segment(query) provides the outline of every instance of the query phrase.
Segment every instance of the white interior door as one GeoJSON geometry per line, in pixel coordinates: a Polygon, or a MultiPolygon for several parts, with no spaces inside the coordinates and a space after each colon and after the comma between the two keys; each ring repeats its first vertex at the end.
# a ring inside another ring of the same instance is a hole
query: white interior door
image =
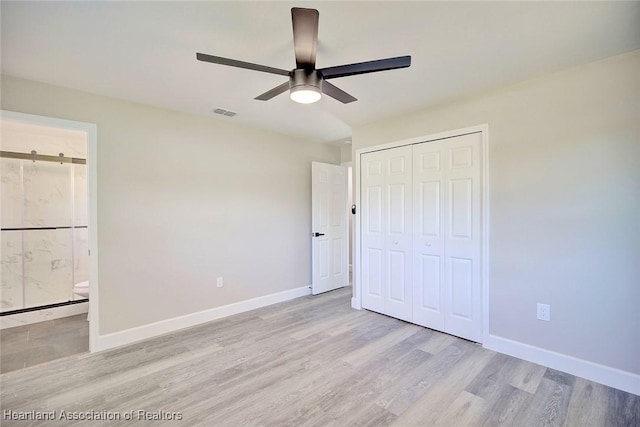
{"type": "Polygon", "coordinates": [[[363,307],[404,320],[411,321],[412,317],[412,194],[412,153],[411,146],[364,154],[362,160],[361,225],[362,253],[362,299],[363,307]]]}
{"type": "Polygon", "coordinates": [[[314,295],[349,285],[348,264],[348,246],[347,175],[347,167],[317,162],[312,162],[312,291],[314,295]]]}

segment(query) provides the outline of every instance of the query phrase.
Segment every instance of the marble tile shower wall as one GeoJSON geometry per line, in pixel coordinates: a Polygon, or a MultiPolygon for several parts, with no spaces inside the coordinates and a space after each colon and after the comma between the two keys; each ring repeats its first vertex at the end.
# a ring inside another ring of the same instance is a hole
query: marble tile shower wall
{"type": "Polygon", "coordinates": [[[0,252],[1,265],[0,308],[2,312],[72,300],[76,298],[71,291],[74,283],[88,280],[88,228],[72,228],[87,225],[86,172],[85,165],[1,158],[2,237],[0,252]]]}

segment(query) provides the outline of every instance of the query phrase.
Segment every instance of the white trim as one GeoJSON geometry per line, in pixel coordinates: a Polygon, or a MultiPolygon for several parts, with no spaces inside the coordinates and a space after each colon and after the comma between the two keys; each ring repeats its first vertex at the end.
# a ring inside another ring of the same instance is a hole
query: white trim
{"type": "Polygon", "coordinates": [[[355,265],[354,272],[354,296],[350,302],[353,309],[362,309],[361,280],[361,261],[360,212],[361,202],[360,185],[361,156],[366,153],[410,145],[435,141],[478,132],[482,134],[482,228],[482,283],[481,287],[482,301],[482,339],[485,340],[489,333],[489,214],[490,210],[489,187],[489,124],[482,124],[464,128],[387,143],[356,150],[355,157],[356,166],[355,173],[355,201],[358,211],[355,220],[355,251],[353,261],[355,265]]]}
{"type": "Polygon", "coordinates": [[[492,350],[571,374],[640,396],[640,375],[610,367],[574,357],[498,336],[488,334],[482,347],[492,350]]]}
{"type": "Polygon", "coordinates": [[[353,286],[352,291],[351,307],[358,310],[362,309],[361,286],[361,263],[359,262],[361,250],[360,222],[360,209],[361,205],[360,192],[360,181],[361,155],[365,149],[356,150],[355,159],[355,166],[353,173],[355,180],[353,184],[353,203],[356,207],[356,212],[353,223],[354,227],[353,233],[354,237],[352,260],[353,265],[352,278],[352,282],[353,286]]]}
{"type": "Polygon", "coordinates": [[[8,315],[0,317],[0,330],[46,321],[72,316],[87,313],[89,308],[89,303],[87,302],[80,303],[63,306],[44,309],[8,315]]]}
{"type": "Polygon", "coordinates": [[[489,200],[490,188],[489,169],[490,171],[489,140],[489,130],[488,123],[480,126],[482,134],[482,219],[481,227],[482,227],[482,293],[482,343],[486,340],[490,333],[490,318],[489,314],[490,306],[490,248],[489,244],[490,238],[490,205],[489,200]]]}
{"type": "Polygon", "coordinates": [[[89,248],[90,252],[89,263],[89,274],[91,286],[91,295],[89,303],[89,347],[91,353],[95,351],[95,346],[99,331],[98,318],[99,301],[98,280],[98,247],[97,238],[98,234],[97,227],[98,223],[97,216],[97,128],[95,124],[23,113],[4,110],[0,110],[0,114],[2,118],[31,124],[66,129],[85,131],[87,140],[87,167],[89,226],[89,248]]]}
{"type": "MultiPolygon", "coordinates": [[[[351,209],[353,202],[354,204],[353,180],[353,164],[352,160],[347,162],[342,162],[341,165],[347,168],[348,173],[350,168],[351,170],[348,177],[348,184],[351,180],[351,188],[347,188],[347,198],[351,192],[351,198],[347,200],[347,215],[348,233],[347,231],[349,250],[353,251],[354,240],[353,237],[353,231],[352,229],[355,223],[351,218],[352,214],[351,209]]],[[[353,272],[353,267],[352,263],[348,263],[348,273],[351,279],[353,272]]],[[[352,285],[352,282],[350,278],[349,285],[352,285]]],[[[352,255],[353,258],[353,252],[352,255]]]]}
{"type": "Polygon", "coordinates": [[[359,165],[359,159],[361,154],[393,148],[410,145],[434,141],[442,139],[450,138],[473,133],[482,132],[488,132],[488,124],[480,124],[482,125],[477,125],[449,131],[428,135],[420,136],[403,140],[363,148],[356,150],[356,165],[359,165]]]}
{"type": "Polygon", "coordinates": [[[101,351],[125,345],[183,329],[244,312],[305,296],[311,294],[308,286],[288,290],[235,303],[152,323],[121,331],[99,336],[93,351],[101,351]]]}

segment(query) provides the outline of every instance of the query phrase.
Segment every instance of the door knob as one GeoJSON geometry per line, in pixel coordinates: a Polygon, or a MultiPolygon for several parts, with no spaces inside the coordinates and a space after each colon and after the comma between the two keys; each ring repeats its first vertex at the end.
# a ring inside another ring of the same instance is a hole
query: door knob
{"type": "Polygon", "coordinates": [[[325,235],[324,233],[320,233],[316,232],[311,235],[315,237],[323,236],[325,235]]]}

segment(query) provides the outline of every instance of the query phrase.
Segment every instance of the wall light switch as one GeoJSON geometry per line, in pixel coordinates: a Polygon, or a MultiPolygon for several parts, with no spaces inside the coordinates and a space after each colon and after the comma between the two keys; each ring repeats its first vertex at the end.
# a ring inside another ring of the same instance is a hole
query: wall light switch
{"type": "Polygon", "coordinates": [[[217,287],[223,287],[223,277],[218,277],[217,280],[217,287]]]}
{"type": "Polygon", "coordinates": [[[551,305],[547,304],[538,303],[537,306],[537,319],[546,321],[550,321],[550,306],[551,305]]]}

